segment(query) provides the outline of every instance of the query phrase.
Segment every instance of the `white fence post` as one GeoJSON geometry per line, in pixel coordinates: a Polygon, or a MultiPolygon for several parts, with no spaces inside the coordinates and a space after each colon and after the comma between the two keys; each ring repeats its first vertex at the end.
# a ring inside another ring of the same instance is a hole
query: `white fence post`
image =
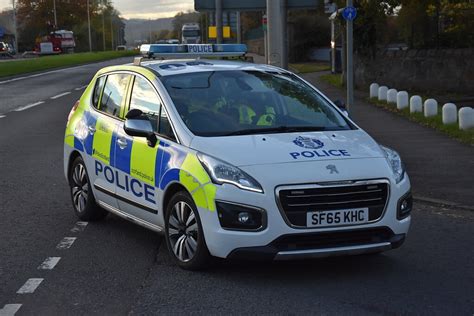
{"type": "Polygon", "coordinates": [[[370,86],[370,98],[377,98],[378,96],[379,85],[376,83],[372,83],[370,86]]]}
{"type": "Polygon", "coordinates": [[[467,130],[471,128],[474,128],[474,109],[473,109],[469,107],[464,107],[459,110],[459,129],[463,130],[467,130]]]}
{"type": "Polygon", "coordinates": [[[386,101],[387,99],[387,95],[388,87],[384,86],[380,86],[378,90],[378,100],[381,101],[386,101]]]}
{"type": "Polygon", "coordinates": [[[422,112],[422,99],[420,96],[416,95],[410,98],[410,113],[421,112],[422,112]]]}
{"type": "Polygon", "coordinates": [[[442,120],[443,124],[453,124],[457,122],[457,108],[455,104],[451,103],[447,103],[443,105],[442,110],[442,120]]]}
{"type": "Polygon", "coordinates": [[[398,91],[395,89],[389,89],[387,92],[387,103],[391,103],[395,104],[397,101],[397,95],[398,91]]]}
{"type": "Polygon", "coordinates": [[[397,93],[397,109],[401,110],[407,107],[408,107],[409,103],[408,96],[408,92],[404,91],[401,91],[397,93]]]}
{"type": "Polygon", "coordinates": [[[425,117],[429,117],[437,115],[438,111],[438,104],[436,100],[434,99],[427,99],[424,103],[424,115],[425,117]]]}

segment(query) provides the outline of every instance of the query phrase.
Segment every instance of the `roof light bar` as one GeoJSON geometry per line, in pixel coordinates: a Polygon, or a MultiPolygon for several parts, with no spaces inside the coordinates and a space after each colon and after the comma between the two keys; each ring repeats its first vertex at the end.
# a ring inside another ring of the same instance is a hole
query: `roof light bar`
{"type": "Polygon", "coordinates": [[[175,45],[169,44],[145,44],[140,47],[141,55],[148,58],[179,58],[212,57],[239,57],[244,56],[247,52],[247,46],[244,44],[179,44],[175,45]]]}

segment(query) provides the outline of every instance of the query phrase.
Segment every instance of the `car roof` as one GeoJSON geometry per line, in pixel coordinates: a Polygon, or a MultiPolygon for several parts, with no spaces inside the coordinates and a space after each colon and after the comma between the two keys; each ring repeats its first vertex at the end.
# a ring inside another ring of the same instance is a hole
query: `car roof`
{"type": "Polygon", "coordinates": [[[210,71],[241,70],[267,71],[288,72],[285,70],[277,67],[264,64],[257,64],[240,61],[221,60],[213,59],[176,59],[174,60],[154,60],[142,62],[141,66],[151,69],[161,76],[165,76],[178,74],[210,71]]]}

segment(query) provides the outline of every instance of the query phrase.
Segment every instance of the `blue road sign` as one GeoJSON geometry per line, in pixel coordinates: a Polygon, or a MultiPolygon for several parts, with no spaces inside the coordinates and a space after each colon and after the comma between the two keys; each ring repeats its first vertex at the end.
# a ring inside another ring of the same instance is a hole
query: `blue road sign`
{"type": "Polygon", "coordinates": [[[1,27],[0,28],[0,37],[3,37],[5,33],[4,29],[1,27]]]}
{"type": "Polygon", "coordinates": [[[346,20],[352,21],[356,18],[357,14],[357,11],[355,7],[347,7],[343,9],[342,14],[343,18],[346,20]]]}

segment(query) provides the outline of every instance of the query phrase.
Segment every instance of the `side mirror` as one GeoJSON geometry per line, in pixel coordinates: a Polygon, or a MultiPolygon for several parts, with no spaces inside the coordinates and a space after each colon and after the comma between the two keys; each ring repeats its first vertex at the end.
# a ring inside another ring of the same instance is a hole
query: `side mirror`
{"type": "Polygon", "coordinates": [[[149,147],[153,147],[157,144],[157,139],[151,123],[149,120],[140,110],[135,109],[126,114],[126,119],[124,125],[124,130],[128,135],[138,137],[144,137],[147,139],[149,147]]]}

